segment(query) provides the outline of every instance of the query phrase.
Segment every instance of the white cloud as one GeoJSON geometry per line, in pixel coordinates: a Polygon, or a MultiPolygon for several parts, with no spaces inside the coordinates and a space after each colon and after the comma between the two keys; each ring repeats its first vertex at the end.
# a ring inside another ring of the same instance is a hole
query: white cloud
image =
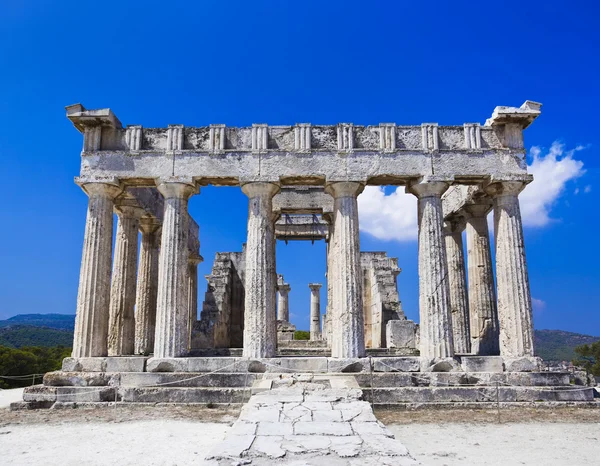
{"type": "Polygon", "coordinates": [[[550,211],[557,200],[563,193],[568,182],[582,176],[585,172],[582,161],[573,158],[574,154],[585,148],[579,145],[574,149],[566,151],[564,145],[555,141],[546,154],[542,154],[541,148],[537,146],[532,147],[530,153],[533,159],[528,168],[529,173],[533,174],[535,180],[526,187],[519,197],[524,226],[541,227],[555,220],[550,217],[550,211]]]}
{"type": "MultiPolygon", "coordinates": [[[[532,159],[528,172],[534,175],[534,181],[526,187],[519,197],[524,225],[530,227],[542,227],[555,220],[550,217],[551,209],[558,199],[564,192],[567,183],[580,177],[585,173],[583,162],[574,158],[575,153],[586,148],[582,145],[567,151],[562,143],[555,141],[545,155],[539,146],[533,146],[530,152],[532,159]]],[[[417,201],[415,196],[405,193],[404,187],[398,187],[387,196],[383,187],[368,186],[358,198],[360,222],[360,229],[378,239],[386,241],[411,241],[417,239],[417,201]]],[[[587,185],[584,189],[585,194],[591,192],[591,186],[587,185]]],[[[576,188],[575,195],[580,191],[576,188]]]]}
{"type": "Polygon", "coordinates": [[[537,313],[539,313],[543,312],[546,306],[546,302],[540,299],[534,298],[532,296],[532,303],[533,311],[537,313]]]}
{"type": "Polygon", "coordinates": [[[417,223],[417,200],[415,196],[404,192],[405,187],[397,187],[391,194],[386,195],[383,187],[373,186],[367,186],[363,192],[358,198],[360,229],[381,240],[387,240],[408,241],[416,239],[418,230],[417,223]]]}

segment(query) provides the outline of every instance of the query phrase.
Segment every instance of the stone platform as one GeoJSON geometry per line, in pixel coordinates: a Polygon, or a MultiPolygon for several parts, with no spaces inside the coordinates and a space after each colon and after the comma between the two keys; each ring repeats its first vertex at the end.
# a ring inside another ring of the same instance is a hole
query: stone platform
{"type": "Polygon", "coordinates": [[[129,403],[237,404],[246,402],[257,387],[270,389],[274,381],[291,375],[317,377],[350,377],[363,392],[364,399],[376,405],[421,405],[430,403],[511,403],[556,402],[594,402],[594,390],[589,387],[570,385],[570,375],[566,372],[520,371],[506,371],[506,367],[527,369],[525,362],[505,361],[498,357],[479,358],[465,357],[427,367],[419,357],[376,357],[349,359],[317,357],[287,357],[263,359],[253,359],[233,357],[163,358],[131,357],[83,358],[66,358],[60,371],[45,374],[43,384],[26,388],[23,402],[14,404],[14,408],[54,408],[81,403],[107,404],[116,402],[129,403]]]}

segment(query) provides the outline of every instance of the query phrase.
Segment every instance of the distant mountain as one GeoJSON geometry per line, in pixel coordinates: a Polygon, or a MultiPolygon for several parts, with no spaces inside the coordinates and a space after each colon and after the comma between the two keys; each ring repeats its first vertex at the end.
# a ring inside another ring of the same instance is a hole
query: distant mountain
{"type": "Polygon", "coordinates": [[[25,314],[14,316],[6,320],[0,320],[0,328],[11,327],[18,325],[23,326],[45,327],[55,329],[74,330],[75,315],[63,314],[25,314]]]}
{"type": "Polygon", "coordinates": [[[570,361],[576,357],[574,350],[575,347],[585,344],[590,344],[600,340],[600,337],[597,337],[570,332],[559,330],[535,330],[534,334],[535,342],[536,355],[541,357],[546,361],[570,361]]]}
{"type": "Polygon", "coordinates": [[[71,347],[73,342],[73,331],[65,329],[56,329],[44,327],[28,326],[15,325],[15,326],[0,328],[0,346],[4,346],[18,349],[26,346],[47,347],[60,346],[71,347]]]}

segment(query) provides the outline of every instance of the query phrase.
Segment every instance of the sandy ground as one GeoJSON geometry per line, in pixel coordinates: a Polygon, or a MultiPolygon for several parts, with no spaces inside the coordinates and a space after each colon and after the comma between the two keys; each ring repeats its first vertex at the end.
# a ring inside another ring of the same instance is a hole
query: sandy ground
{"type": "MultiPolygon", "coordinates": [[[[182,465],[201,464],[205,454],[226,435],[230,425],[238,417],[239,407],[214,409],[182,407],[119,408],[21,411],[15,412],[0,409],[0,465],[103,465],[108,464],[131,465],[182,465]]],[[[554,410],[510,409],[498,413],[493,410],[401,411],[377,410],[376,414],[423,465],[559,465],[585,465],[600,464],[600,409],[563,409],[554,410]]],[[[9,394],[2,393],[2,400],[9,394]]]]}

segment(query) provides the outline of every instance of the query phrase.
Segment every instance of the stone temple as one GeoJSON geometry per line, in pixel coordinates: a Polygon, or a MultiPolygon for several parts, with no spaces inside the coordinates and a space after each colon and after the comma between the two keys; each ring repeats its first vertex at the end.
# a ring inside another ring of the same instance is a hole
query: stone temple
{"type": "Polygon", "coordinates": [[[241,403],[248,390],[269,389],[276,378],[297,373],[325,378],[332,387],[338,375],[365,389],[363,396],[374,404],[527,402],[536,401],[588,401],[592,390],[569,391],[568,373],[544,372],[533,348],[532,307],[518,195],[533,178],[527,172],[523,132],[540,114],[541,104],[527,101],[519,107],[496,107],[484,124],[402,126],[390,122],[368,127],[354,124],[230,127],[216,123],[207,127],[146,128],[139,125],[123,126],[110,109],[88,110],[79,104],[67,106],[67,116],[83,136],[80,173],[76,180],[89,198],[83,247],[72,358],[64,360],[62,371],[46,374],[43,385],[28,388],[23,398],[30,408],[75,403],[137,402],[241,403]],[[383,252],[360,251],[357,198],[366,185],[401,185],[418,199],[419,325],[406,319],[397,290],[398,262],[383,252]],[[201,228],[188,214],[188,200],[205,186],[239,186],[248,198],[247,240],[237,251],[216,254],[202,304],[198,304],[197,266],[200,262],[201,228]],[[310,341],[293,340],[294,327],[289,321],[288,294],[295,292],[276,270],[275,240],[324,240],[327,244],[327,283],[310,283],[310,341]],[[493,211],[494,245],[490,239],[486,217],[493,211]],[[327,296],[327,309],[321,309],[321,292],[327,296]],[[113,214],[116,218],[116,233],[113,238],[113,214]]]}

